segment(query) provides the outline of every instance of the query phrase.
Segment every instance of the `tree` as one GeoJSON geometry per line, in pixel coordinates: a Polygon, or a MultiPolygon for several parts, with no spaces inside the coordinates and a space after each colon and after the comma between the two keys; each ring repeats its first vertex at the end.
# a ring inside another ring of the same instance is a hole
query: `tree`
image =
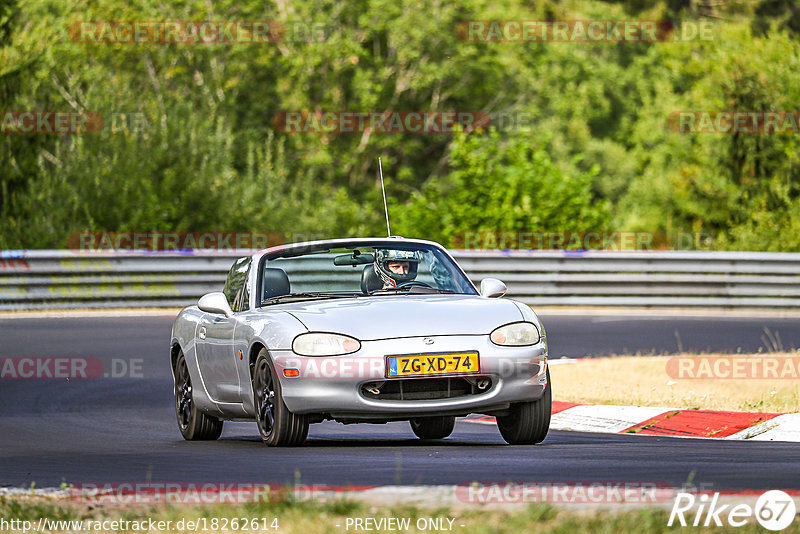
{"type": "Polygon", "coordinates": [[[600,169],[580,172],[574,164],[565,172],[551,160],[546,148],[546,141],[533,135],[520,135],[505,140],[494,129],[486,135],[461,133],[455,138],[450,151],[449,173],[444,180],[430,183],[414,196],[406,206],[393,208],[393,213],[399,214],[398,227],[403,235],[432,239],[455,245],[462,242],[467,232],[539,232],[604,231],[610,218],[607,202],[594,198],[591,186],[600,169]]]}

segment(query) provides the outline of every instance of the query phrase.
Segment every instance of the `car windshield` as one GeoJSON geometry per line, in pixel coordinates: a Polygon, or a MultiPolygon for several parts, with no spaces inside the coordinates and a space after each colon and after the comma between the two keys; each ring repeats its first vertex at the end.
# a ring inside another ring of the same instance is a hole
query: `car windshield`
{"type": "Polygon", "coordinates": [[[474,288],[450,257],[439,249],[430,245],[408,243],[364,245],[359,242],[358,246],[333,248],[322,245],[301,249],[290,249],[269,257],[263,262],[260,291],[262,305],[299,300],[352,297],[379,297],[387,295],[404,294],[424,295],[429,294],[477,294],[474,288]]]}

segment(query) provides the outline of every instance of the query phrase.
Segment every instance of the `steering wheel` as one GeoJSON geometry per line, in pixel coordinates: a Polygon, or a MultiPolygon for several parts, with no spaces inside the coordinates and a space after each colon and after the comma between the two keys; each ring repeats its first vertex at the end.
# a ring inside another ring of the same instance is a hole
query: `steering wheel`
{"type": "Polygon", "coordinates": [[[432,288],[434,287],[429,284],[421,281],[413,280],[414,281],[410,281],[402,283],[397,285],[396,288],[411,287],[416,287],[414,286],[421,287],[432,288]]]}

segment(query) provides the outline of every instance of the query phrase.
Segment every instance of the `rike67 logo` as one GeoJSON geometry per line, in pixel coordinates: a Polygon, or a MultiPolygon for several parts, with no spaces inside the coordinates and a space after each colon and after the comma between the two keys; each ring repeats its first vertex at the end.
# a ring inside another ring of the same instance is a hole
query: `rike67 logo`
{"type": "Polygon", "coordinates": [[[787,528],[795,518],[796,512],[796,506],[792,497],[782,490],[770,490],[759,496],[754,506],[742,503],[736,504],[719,504],[720,493],[714,493],[711,497],[707,494],[696,495],[682,492],[677,494],[667,525],[671,527],[676,520],[682,526],[724,526],[739,527],[744,525],[754,518],[763,527],[768,530],[777,531],[787,528]]]}

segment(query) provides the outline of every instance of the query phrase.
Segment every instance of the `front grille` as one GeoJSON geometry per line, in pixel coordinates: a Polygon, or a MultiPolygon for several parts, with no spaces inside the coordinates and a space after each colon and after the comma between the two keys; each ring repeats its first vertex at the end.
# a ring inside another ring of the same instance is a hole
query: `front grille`
{"type": "Polygon", "coordinates": [[[462,378],[428,378],[424,379],[397,379],[382,381],[376,381],[363,384],[361,388],[361,394],[368,399],[381,400],[396,400],[403,401],[430,400],[454,398],[483,394],[491,389],[492,383],[490,378],[478,378],[469,380],[462,378]]]}

